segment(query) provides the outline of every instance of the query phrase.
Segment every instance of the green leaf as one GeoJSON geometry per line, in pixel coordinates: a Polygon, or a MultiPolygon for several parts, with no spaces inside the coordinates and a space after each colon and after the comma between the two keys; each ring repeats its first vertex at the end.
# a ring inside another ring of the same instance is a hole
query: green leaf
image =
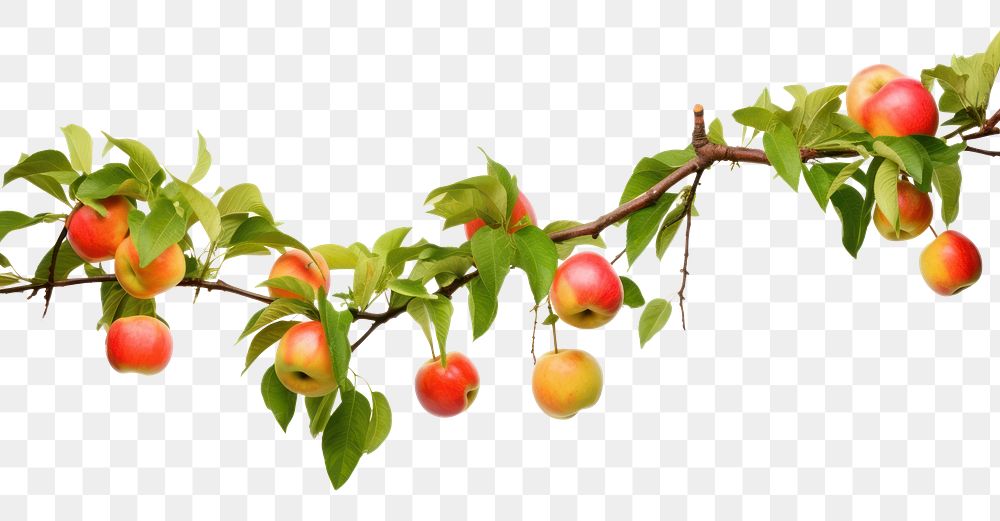
{"type": "Polygon", "coordinates": [[[714,118],[709,125],[708,133],[707,137],[710,142],[721,145],[726,145],[723,128],[721,122],[718,118],[714,118]]]}
{"type": "Polygon", "coordinates": [[[259,313],[251,316],[237,341],[240,341],[255,331],[281,318],[292,315],[299,314],[307,316],[313,319],[319,319],[318,315],[314,307],[310,304],[298,299],[278,298],[272,302],[259,313]]]}
{"type": "Polygon", "coordinates": [[[487,162],[487,174],[492,177],[496,178],[504,189],[506,194],[506,210],[503,221],[503,228],[509,228],[509,222],[512,211],[519,195],[519,190],[515,179],[504,166],[495,161],[480,147],[479,149],[484,156],[487,162]]]}
{"type": "Polygon", "coordinates": [[[658,298],[650,301],[643,310],[640,317],[638,329],[640,338],[640,347],[644,347],[647,342],[666,325],[670,316],[672,309],[671,304],[663,299],[658,298]]]}
{"type": "Polygon", "coordinates": [[[407,312],[421,328],[431,346],[435,345],[432,340],[431,325],[433,325],[434,331],[438,344],[442,365],[446,364],[446,344],[453,312],[452,302],[448,299],[438,298],[440,299],[414,299],[409,302],[406,309],[407,312]]]}
{"type": "Polygon", "coordinates": [[[553,313],[547,316],[543,322],[543,325],[548,326],[552,326],[550,325],[554,324],[559,321],[559,316],[553,313]]]}
{"type": "Polygon", "coordinates": [[[832,197],[835,192],[850,178],[856,174],[863,163],[866,159],[859,159],[841,168],[837,174],[830,183],[826,193],[822,198],[818,195],[816,195],[817,200],[825,211],[827,203],[832,197]]]}
{"type": "Polygon", "coordinates": [[[869,173],[866,177],[866,189],[869,195],[863,198],[857,190],[845,184],[830,196],[830,201],[842,222],[842,242],[846,250],[855,258],[863,243],[871,220],[872,208],[874,204],[873,183],[875,173],[882,159],[877,157],[870,167],[869,173]]]}
{"type": "MultiPolygon", "coordinates": [[[[770,111],[764,108],[755,106],[751,106],[734,111],[732,115],[733,119],[744,126],[752,128],[756,131],[768,131],[774,118],[774,114],[770,111]]],[[[753,134],[755,137],[757,132],[753,134]]]]}
{"type": "Polygon", "coordinates": [[[214,241],[217,240],[222,231],[221,218],[220,212],[210,198],[191,185],[171,176],[178,188],[181,195],[190,207],[203,227],[210,240],[214,241]]]}
{"type": "Polygon", "coordinates": [[[348,248],[335,244],[325,244],[313,248],[314,251],[323,257],[331,270],[344,269],[353,269],[357,266],[358,260],[357,254],[348,248]]]}
{"type": "Polygon", "coordinates": [[[230,247],[241,244],[247,243],[276,248],[292,247],[307,253],[312,257],[312,252],[304,245],[296,239],[280,231],[266,218],[262,216],[255,216],[247,219],[237,228],[229,242],[230,247]]]}
{"type": "Polygon", "coordinates": [[[528,226],[516,232],[512,237],[516,250],[514,264],[521,268],[526,273],[535,303],[539,303],[549,292],[558,262],[558,255],[555,245],[543,231],[535,226],[528,226]]]}
{"type": "Polygon", "coordinates": [[[934,167],[947,164],[952,164],[958,162],[960,154],[966,147],[966,142],[961,142],[950,146],[944,141],[933,136],[913,135],[908,138],[915,141],[924,149],[931,161],[934,167]]]}
{"type": "Polygon", "coordinates": [[[359,308],[363,310],[367,308],[376,294],[381,280],[385,271],[385,260],[381,257],[376,257],[360,256],[355,268],[353,290],[355,298],[355,302],[359,308]]]}
{"type": "Polygon", "coordinates": [[[645,303],[645,300],[640,289],[633,280],[628,277],[620,276],[624,292],[624,305],[634,308],[642,307],[645,303]]]}
{"type": "Polygon", "coordinates": [[[326,299],[325,295],[320,294],[319,302],[320,320],[323,326],[333,366],[334,374],[338,382],[338,386],[342,388],[346,385],[351,355],[351,346],[348,339],[348,331],[354,319],[350,311],[336,311],[326,299]]]}
{"type": "Polygon", "coordinates": [[[177,243],[184,237],[186,228],[186,220],[179,214],[172,201],[164,197],[160,197],[150,203],[151,210],[148,216],[146,216],[137,232],[132,238],[139,255],[140,268],[146,267],[169,247],[177,243]]]}
{"type": "Polygon", "coordinates": [[[490,327],[496,318],[498,310],[498,299],[496,294],[486,287],[481,278],[478,277],[471,280],[467,287],[469,291],[469,297],[468,301],[471,320],[473,328],[473,340],[477,339],[483,335],[490,327]]]}
{"type": "Polygon", "coordinates": [[[367,430],[365,448],[365,453],[372,453],[385,441],[391,429],[392,421],[392,412],[388,401],[385,395],[377,391],[372,393],[372,415],[367,430]]]}
{"type": "Polygon", "coordinates": [[[83,128],[74,124],[70,124],[60,129],[65,137],[70,154],[71,165],[75,170],[90,174],[92,167],[93,141],[89,133],[83,128]]]}
{"type": "MultiPolygon", "coordinates": [[[[558,255],[560,259],[566,259],[571,255],[575,247],[581,245],[592,245],[601,248],[606,248],[606,244],[600,237],[594,238],[588,234],[583,236],[563,241],[555,244],[558,255]]],[[[563,220],[551,222],[544,227],[543,231],[548,235],[560,231],[578,226],[583,224],[577,221],[563,220]]]]}
{"type": "Polygon", "coordinates": [[[367,432],[371,414],[371,408],[366,398],[360,392],[343,390],[341,402],[331,417],[323,434],[322,445],[325,464],[329,478],[334,488],[338,489],[345,484],[356,467],[365,448],[367,440],[367,432]]]}
{"type": "Polygon", "coordinates": [[[0,287],[4,287],[19,283],[22,279],[12,273],[0,273],[0,287]]]}
{"type": "Polygon", "coordinates": [[[252,340],[248,349],[245,360],[245,367],[242,373],[245,373],[256,359],[268,348],[279,341],[290,328],[300,323],[299,321],[277,321],[269,324],[258,332],[252,340]]]}
{"type": "Polygon", "coordinates": [[[273,364],[265,373],[261,381],[261,392],[265,406],[272,412],[277,422],[283,431],[287,432],[287,427],[294,415],[297,399],[296,394],[284,387],[277,376],[273,364]]]}
{"type": "Polygon", "coordinates": [[[491,227],[499,226],[505,222],[507,213],[507,194],[502,184],[496,177],[486,175],[469,178],[431,191],[424,203],[434,206],[428,213],[445,218],[445,228],[447,228],[468,222],[478,217],[491,227]]]}
{"type": "Polygon", "coordinates": [[[125,165],[118,163],[108,163],[98,170],[84,177],[82,181],[77,188],[75,194],[78,199],[87,199],[98,200],[117,195],[121,195],[137,199],[145,199],[145,192],[130,170],[125,165]]]}
{"type": "Polygon", "coordinates": [[[338,388],[330,393],[319,397],[304,397],[305,404],[310,420],[310,433],[314,438],[324,430],[330,418],[334,402],[338,393],[338,388]]]}
{"type": "Polygon", "coordinates": [[[4,176],[4,186],[17,179],[24,179],[46,192],[65,204],[70,205],[63,189],[61,181],[67,181],[68,185],[78,176],[67,158],[61,152],[54,150],[46,150],[32,154],[7,171],[4,176]]]}
{"type": "Polygon", "coordinates": [[[901,137],[883,136],[876,139],[873,144],[874,153],[895,162],[899,169],[907,173],[911,176],[918,187],[924,186],[926,191],[930,186],[930,177],[933,167],[930,157],[920,143],[909,137],[901,137]]]}
{"type": "Polygon", "coordinates": [[[800,153],[794,136],[789,128],[781,123],[777,123],[774,128],[765,133],[763,140],[765,153],[769,161],[774,167],[780,177],[785,180],[792,189],[797,191],[801,164],[800,153]]]}
{"type": "Polygon", "coordinates": [[[957,162],[949,165],[942,165],[935,168],[933,174],[933,181],[935,189],[942,199],[941,216],[946,225],[950,225],[957,217],[959,210],[959,199],[961,188],[962,177],[960,168],[957,162]]]}
{"type": "Polygon", "coordinates": [[[132,139],[116,139],[106,133],[103,133],[110,144],[118,148],[122,151],[130,158],[129,167],[138,178],[153,184],[154,179],[161,169],[160,164],[150,149],[140,142],[132,139]]]}
{"type": "Polygon", "coordinates": [[[675,170],[696,157],[693,147],[689,146],[684,149],[676,149],[663,151],[656,154],[651,158],[664,165],[671,171],[675,170]]]}
{"type": "Polygon", "coordinates": [[[253,213],[261,217],[268,223],[273,224],[274,221],[271,213],[263,201],[263,198],[259,188],[255,184],[245,183],[236,185],[224,192],[218,203],[218,209],[221,216],[225,216],[233,214],[253,213]]]}
{"type": "Polygon", "coordinates": [[[472,253],[484,284],[494,295],[498,294],[505,278],[509,272],[514,255],[514,247],[510,237],[505,230],[486,227],[482,227],[474,235],[471,240],[472,253]]]}
{"type": "Polygon", "coordinates": [[[386,268],[390,275],[396,277],[400,276],[405,268],[405,263],[417,259],[424,252],[437,247],[423,239],[411,246],[395,248],[387,252],[385,256],[386,260],[386,268]]]}
{"type": "Polygon", "coordinates": [[[0,242],[8,234],[13,231],[26,228],[41,222],[54,222],[62,217],[60,214],[40,213],[33,216],[29,216],[15,211],[0,211],[0,242]]]}
{"type": "Polygon", "coordinates": [[[257,285],[263,287],[281,289],[296,295],[303,300],[310,302],[316,297],[316,292],[312,286],[299,278],[292,276],[281,276],[266,280],[257,285]]]}
{"type": "Polygon", "coordinates": [[[388,289],[402,295],[416,298],[435,299],[437,296],[428,292],[426,288],[420,281],[408,279],[394,279],[388,283],[388,289]]]}
{"type": "Polygon", "coordinates": [[[403,241],[412,228],[410,227],[399,227],[385,233],[376,240],[372,249],[373,253],[380,256],[384,256],[390,251],[400,247],[403,241]]]}
{"type": "Polygon", "coordinates": [[[878,207],[895,230],[899,231],[899,216],[897,183],[899,174],[899,166],[891,160],[887,160],[882,162],[875,175],[874,188],[875,197],[878,207]]]}
{"type": "Polygon", "coordinates": [[[658,232],[659,227],[671,205],[678,196],[673,193],[663,193],[656,203],[633,214],[629,219],[626,232],[626,254],[630,267],[658,232]]]}
{"type": "Polygon", "coordinates": [[[658,232],[655,246],[657,258],[661,259],[672,242],[684,218],[671,219],[671,216],[668,214],[664,221],[665,226],[661,227],[660,231],[658,232]]]}
{"type": "Polygon", "coordinates": [[[212,159],[211,155],[208,151],[205,139],[199,131],[198,134],[198,146],[196,163],[187,181],[191,185],[196,184],[206,176],[210,168],[212,159]]]}

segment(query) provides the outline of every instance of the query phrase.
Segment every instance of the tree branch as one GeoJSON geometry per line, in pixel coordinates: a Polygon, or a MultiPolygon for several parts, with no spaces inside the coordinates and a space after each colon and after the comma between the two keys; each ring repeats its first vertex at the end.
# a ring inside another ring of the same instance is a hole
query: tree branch
{"type": "Polygon", "coordinates": [[[704,170],[699,170],[696,175],[687,198],[684,214],[686,217],[686,225],[684,249],[683,264],[681,271],[682,275],[682,280],[681,285],[678,291],[679,304],[682,320],[682,328],[686,331],[686,315],[684,302],[686,301],[685,292],[688,275],[689,248],[692,220],[692,214],[696,191],[701,179],[704,170]]]}
{"type": "Polygon", "coordinates": [[[43,319],[46,316],[50,303],[52,295],[56,268],[59,251],[68,234],[68,223],[64,223],[62,228],[52,249],[47,281],[44,287],[45,290],[44,297],[43,319]]]}
{"type": "Polygon", "coordinates": [[[999,110],[985,121],[982,127],[977,131],[973,133],[964,135],[961,136],[963,141],[967,141],[993,135],[1000,133],[1000,129],[996,128],[999,123],[1000,125],[1000,110],[999,110]]]}

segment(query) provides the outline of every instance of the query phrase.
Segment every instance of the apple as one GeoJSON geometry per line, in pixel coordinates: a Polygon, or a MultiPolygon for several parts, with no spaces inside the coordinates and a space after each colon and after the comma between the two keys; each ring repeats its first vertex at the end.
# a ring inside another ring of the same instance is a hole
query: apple
{"type": "MultiPolygon", "coordinates": [[[[308,284],[316,290],[323,288],[324,292],[328,292],[330,287],[330,271],[324,257],[315,251],[311,252],[315,260],[302,250],[290,249],[280,256],[275,262],[269,274],[269,279],[285,276],[292,276],[308,284]]],[[[300,296],[292,292],[282,289],[270,287],[269,292],[270,296],[276,298],[300,298],[309,296],[300,296]]]]}
{"type": "Polygon", "coordinates": [[[919,235],[929,227],[933,216],[933,206],[929,195],[921,191],[908,181],[904,180],[898,180],[897,185],[900,230],[898,236],[893,226],[876,204],[873,220],[876,228],[884,238],[894,241],[911,239],[919,235]]]}
{"type": "MultiPolygon", "coordinates": [[[[514,233],[528,224],[518,224],[524,216],[528,216],[528,223],[533,225],[537,225],[537,219],[533,207],[525,195],[519,192],[519,193],[512,211],[510,224],[508,228],[508,233],[514,233]]],[[[482,227],[486,225],[482,219],[477,218],[465,224],[465,231],[467,239],[471,240],[472,236],[482,227]]]]}
{"type": "Polygon", "coordinates": [[[964,290],[978,281],[982,273],[982,260],[979,250],[966,236],[956,231],[948,230],[937,236],[922,252],[920,258],[920,271],[925,281],[933,291],[941,295],[948,296],[956,294],[964,290]]]}
{"type": "Polygon", "coordinates": [[[123,240],[116,251],[114,264],[116,278],[126,292],[139,299],[149,299],[177,285],[183,278],[186,271],[186,264],[181,248],[176,244],[171,245],[145,267],[140,267],[138,252],[130,236],[123,240]]]}
{"type": "Polygon", "coordinates": [[[107,211],[104,217],[90,207],[82,204],[76,207],[66,219],[67,241],[80,258],[90,263],[108,260],[113,258],[118,247],[128,234],[128,214],[132,207],[131,203],[125,198],[120,196],[113,196],[98,201],[107,211]]]}
{"type": "Polygon", "coordinates": [[[108,360],[112,368],[121,373],[133,372],[147,375],[151,375],[161,372],[169,362],[172,354],[172,338],[169,329],[162,321],[150,316],[138,315],[116,319],[109,328],[106,340],[106,351],[108,360]]]}
{"type": "Polygon", "coordinates": [[[918,134],[934,136],[937,130],[939,113],[934,99],[930,93],[919,81],[907,77],[891,66],[880,64],[867,67],[856,74],[851,81],[847,90],[847,109],[849,117],[862,126],[873,136],[904,136],[918,134]]]}
{"type": "Polygon", "coordinates": [[[624,293],[621,281],[611,264],[602,256],[594,252],[582,252],[570,257],[559,266],[555,273],[549,296],[555,312],[561,320],[577,328],[590,329],[603,326],[613,319],[623,304],[624,293]]]}
{"type": "Polygon", "coordinates": [[[553,418],[564,419],[574,416],[581,410],[596,405],[602,393],[603,381],[602,370],[596,359],[586,351],[571,349],[559,349],[542,355],[536,362],[532,377],[532,389],[534,397],[541,410],[553,418]]]}
{"type": "Polygon", "coordinates": [[[277,377],[288,390],[307,397],[323,396],[337,389],[338,384],[333,372],[333,367],[330,352],[322,325],[319,321],[302,322],[292,327],[282,336],[277,349],[274,366],[277,377]]]}
{"type": "Polygon", "coordinates": [[[477,396],[480,383],[478,372],[470,360],[462,352],[447,353],[446,363],[443,367],[439,358],[432,359],[423,364],[417,372],[415,378],[415,391],[420,404],[431,414],[441,417],[449,417],[454,416],[468,409],[477,396]]]}

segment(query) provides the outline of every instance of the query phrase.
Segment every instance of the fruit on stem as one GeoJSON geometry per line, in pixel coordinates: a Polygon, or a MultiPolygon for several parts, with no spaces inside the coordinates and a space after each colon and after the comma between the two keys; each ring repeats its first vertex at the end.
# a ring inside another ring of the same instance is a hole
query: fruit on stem
{"type": "Polygon", "coordinates": [[[113,258],[119,245],[128,234],[128,214],[132,207],[131,203],[125,198],[118,195],[96,201],[107,209],[104,218],[90,206],[80,205],[73,210],[66,219],[67,240],[72,248],[80,258],[90,263],[108,260],[113,258]]]}
{"type": "Polygon", "coordinates": [[[163,322],[154,317],[139,315],[116,319],[109,328],[106,340],[106,354],[111,367],[122,374],[131,372],[149,375],[161,372],[169,362],[172,354],[172,338],[169,330],[163,322]]]}
{"type": "Polygon", "coordinates": [[[939,115],[935,100],[928,90],[918,81],[907,77],[891,66],[881,64],[868,67],[858,72],[851,81],[847,90],[847,108],[849,117],[862,126],[873,136],[904,136],[918,134],[933,136],[937,132],[939,115]]]}
{"type": "Polygon", "coordinates": [[[923,233],[930,225],[933,215],[933,206],[931,199],[927,193],[922,192],[907,180],[898,180],[897,185],[899,216],[899,234],[897,235],[893,225],[883,213],[878,205],[876,205],[873,219],[875,227],[884,238],[894,241],[911,239],[923,233]]]}
{"type": "MultiPolygon", "coordinates": [[[[527,225],[527,224],[519,224],[526,215],[528,218],[528,224],[536,225],[537,225],[537,219],[533,207],[525,195],[521,192],[519,193],[512,211],[508,233],[513,233],[527,225]]],[[[465,231],[467,239],[471,240],[472,236],[482,227],[486,225],[482,219],[477,218],[465,224],[465,231]]]]}
{"type": "Polygon", "coordinates": [[[182,280],[186,271],[185,261],[181,248],[176,244],[172,244],[157,257],[144,267],[140,267],[139,255],[130,235],[122,241],[115,254],[115,275],[124,290],[134,297],[141,299],[148,299],[174,287],[182,280]]]}
{"type": "MultiPolygon", "coordinates": [[[[280,256],[275,262],[269,274],[269,279],[285,276],[292,276],[312,286],[315,291],[322,287],[325,294],[330,291],[330,271],[324,257],[315,251],[312,252],[313,258],[303,251],[296,249],[290,249],[280,256]]],[[[312,296],[306,295],[300,296],[292,292],[283,289],[270,287],[268,288],[270,296],[276,298],[304,298],[311,300],[312,296]]]]}
{"type": "Polygon", "coordinates": [[[478,373],[472,362],[463,354],[459,352],[447,353],[446,363],[443,367],[439,358],[432,359],[423,364],[417,372],[415,378],[415,391],[420,404],[431,414],[441,417],[451,417],[465,411],[474,401],[478,393],[480,382],[478,373]]]}
{"type": "Polygon", "coordinates": [[[611,264],[602,256],[594,252],[583,252],[572,256],[561,264],[556,270],[549,296],[550,301],[558,317],[568,324],[578,328],[588,329],[600,327],[611,321],[622,306],[624,294],[621,281],[611,264]]]}
{"type": "Polygon", "coordinates": [[[603,379],[601,367],[593,356],[582,350],[564,348],[559,350],[546,353],[539,358],[534,368],[532,379],[532,389],[535,400],[542,411],[553,418],[564,419],[574,416],[581,410],[596,405],[602,393],[603,379]]]}
{"type": "Polygon", "coordinates": [[[942,233],[924,249],[920,257],[920,271],[925,281],[933,291],[941,295],[948,296],[956,294],[977,282],[982,273],[982,260],[979,250],[966,236],[956,231],[949,230],[942,233]]]}
{"type": "Polygon", "coordinates": [[[302,322],[292,327],[281,338],[276,352],[274,366],[277,377],[288,390],[307,397],[316,397],[328,394],[337,388],[337,381],[333,373],[333,367],[329,349],[322,324],[318,321],[302,322]]]}

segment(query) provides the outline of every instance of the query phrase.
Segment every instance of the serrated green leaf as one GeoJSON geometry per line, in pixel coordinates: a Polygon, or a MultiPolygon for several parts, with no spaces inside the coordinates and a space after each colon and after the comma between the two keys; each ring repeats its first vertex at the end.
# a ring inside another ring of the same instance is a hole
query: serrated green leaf
{"type": "Polygon", "coordinates": [[[471,239],[472,253],[484,284],[494,295],[498,294],[505,278],[509,272],[514,256],[514,247],[510,237],[505,230],[486,227],[481,227],[471,239]]]}
{"type": "Polygon", "coordinates": [[[327,473],[332,485],[337,489],[344,485],[356,467],[364,451],[367,440],[367,432],[371,414],[371,408],[366,398],[360,392],[344,389],[342,393],[342,401],[332,415],[323,434],[322,446],[327,473]]]}
{"type": "Polygon", "coordinates": [[[946,225],[950,225],[957,217],[959,210],[959,199],[961,188],[962,177],[960,168],[957,162],[949,165],[942,165],[935,168],[933,175],[933,181],[935,189],[941,198],[942,202],[941,211],[941,216],[946,225]]]}
{"type": "Polygon", "coordinates": [[[645,303],[645,300],[639,287],[633,280],[625,276],[620,276],[624,293],[624,305],[634,308],[642,307],[645,303]]]}
{"type": "Polygon", "coordinates": [[[338,393],[338,388],[333,391],[320,397],[305,397],[304,401],[310,421],[310,433],[314,438],[324,430],[331,416],[332,409],[338,393]]]}
{"type": "Polygon", "coordinates": [[[236,229],[229,242],[230,247],[241,244],[247,243],[276,248],[284,248],[289,247],[298,249],[312,256],[312,251],[296,239],[280,231],[263,216],[255,216],[247,219],[236,229]]]}
{"type": "Polygon", "coordinates": [[[70,124],[60,129],[65,137],[70,154],[70,159],[73,169],[90,175],[92,167],[93,141],[89,133],[83,128],[74,124],[70,124]]]}
{"type": "Polygon", "coordinates": [[[307,316],[313,319],[319,319],[318,315],[314,307],[310,304],[298,299],[278,298],[272,302],[258,313],[252,316],[248,321],[243,331],[237,341],[242,340],[255,331],[279,319],[287,316],[299,314],[307,316]]]}
{"type": "Polygon", "coordinates": [[[628,221],[626,232],[626,254],[630,267],[646,247],[656,234],[667,212],[678,195],[673,193],[663,193],[656,203],[633,214],[628,221]]]}
{"type": "Polygon", "coordinates": [[[129,167],[138,178],[146,181],[155,186],[154,180],[156,175],[160,172],[161,167],[155,156],[150,149],[140,142],[132,139],[118,139],[111,136],[106,133],[103,133],[110,144],[118,148],[122,151],[130,158],[129,167]]]}
{"type": "Polygon", "coordinates": [[[384,256],[390,251],[400,247],[403,241],[412,228],[410,227],[399,227],[385,233],[376,240],[372,249],[373,253],[380,256],[384,256]]]}
{"type": "Polygon", "coordinates": [[[496,178],[504,189],[506,194],[506,211],[504,215],[503,224],[502,228],[509,229],[509,222],[512,211],[519,195],[519,191],[516,180],[509,172],[506,167],[495,161],[480,147],[479,150],[484,156],[487,162],[487,175],[496,178]]]}
{"type": "Polygon", "coordinates": [[[6,237],[6,235],[13,231],[26,228],[42,222],[53,222],[61,216],[60,214],[40,213],[33,216],[29,216],[15,211],[0,211],[0,242],[6,237]]]}
{"type": "Polygon", "coordinates": [[[640,340],[640,347],[642,347],[657,333],[665,326],[669,319],[672,309],[671,304],[663,299],[658,298],[650,301],[643,310],[639,322],[638,329],[640,340]]]}
{"type": "Polygon", "coordinates": [[[186,220],[179,214],[171,201],[161,196],[150,203],[151,211],[142,222],[141,226],[131,238],[139,254],[140,269],[146,267],[169,247],[177,243],[184,237],[186,228],[186,220]]]}
{"type": "Polygon", "coordinates": [[[887,160],[882,162],[875,175],[874,190],[876,202],[879,208],[890,224],[898,231],[899,225],[898,193],[897,186],[899,174],[899,166],[893,161],[887,160]]]}
{"type": "Polygon", "coordinates": [[[357,254],[353,251],[346,247],[335,244],[325,244],[313,248],[313,250],[322,256],[331,270],[344,269],[353,269],[357,266],[358,260],[357,254]]]}
{"type": "Polygon", "coordinates": [[[526,273],[535,303],[539,303],[549,292],[558,262],[558,255],[555,245],[543,231],[535,226],[528,226],[516,232],[512,237],[516,249],[516,253],[513,262],[526,273]]]}
{"type": "Polygon", "coordinates": [[[78,176],[67,158],[61,152],[54,150],[45,150],[30,155],[24,158],[16,165],[7,171],[4,176],[4,186],[17,179],[24,179],[69,206],[71,206],[62,187],[63,182],[70,185],[78,176]]]}
{"type": "Polygon", "coordinates": [[[926,191],[930,186],[930,177],[933,166],[930,158],[923,146],[917,141],[909,137],[882,136],[876,139],[873,144],[873,149],[876,154],[886,158],[897,164],[900,170],[909,174],[914,179],[914,184],[926,191]]]}
{"type": "Polygon", "coordinates": [[[265,219],[268,223],[273,224],[274,222],[271,212],[263,202],[263,197],[259,189],[256,185],[248,183],[236,185],[225,191],[217,204],[220,215],[224,217],[233,214],[238,214],[253,213],[265,219]]]}
{"type": "MultiPolygon", "coordinates": [[[[847,165],[840,169],[835,178],[831,181],[824,198],[820,205],[825,211],[827,203],[832,197],[835,192],[850,178],[858,172],[865,159],[859,159],[847,165]]],[[[817,198],[818,202],[820,199],[818,196],[817,198]]]]}
{"type": "Polygon", "coordinates": [[[277,422],[283,431],[287,432],[287,427],[294,415],[297,398],[296,394],[284,387],[277,376],[273,364],[265,373],[261,381],[261,392],[265,406],[272,412],[277,422]]]}
{"type": "Polygon", "coordinates": [[[372,393],[372,414],[366,434],[365,453],[373,453],[386,439],[391,429],[392,421],[392,414],[390,405],[385,395],[377,391],[372,393]]]}
{"type": "Polygon", "coordinates": [[[774,167],[780,177],[785,180],[792,189],[797,191],[801,166],[800,153],[794,136],[788,126],[782,123],[776,123],[772,129],[764,134],[763,142],[765,153],[769,161],[774,167]]]}
{"type": "Polygon", "coordinates": [[[664,171],[659,172],[655,171],[644,170],[633,173],[626,184],[619,202],[620,205],[632,200],[649,190],[654,186],[665,178],[668,173],[664,171]]]}
{"type": "Polygon", "coordinates": [[[852,187],[845,184],[831,195],[830,201],[842,222],[842,242],[846,250],[855,258],[865,239],[868,227],[871,221],[872,209],[875,203],[874,190],[874,184],[875,174],[880,166],[884,159],[876,156],[869,167],[869,172],[864,177],[864,186],[866,190],[866,196],[862,197],[858,191],[852,187]]]}
{"type": "MultiPolygon", "coordinates": [[[[749,127],[755,129],[755,131],[764,131],[768,130],[774,117],[773,113],[765,108],[755,106],[751,106],[734,111],[732,115],[733,119],[745,127],[749,127]]],[[[757,132],[754,135],[755,138],[757,132]]]]}
{"type": "Polygon", "coordinates": [[[257,285],[263,287],[281,289],[296,295],[301,299],[310,302],[316,297],[316,291],[311,285],[296,277],[292,276],[281,276],[266,280],[257,285]]]}
{"type": "Polygon", "coordinates": [[[209,238],[213,241],[217,240],[222,231],[220,212],[210,198],[191,185],[182,181],[175,177],[171,176],[178,188],[181,195],[190,207],[194,214],[202,225],[209,238]]]}
{"type": "Polygon", "coordinates": [[[75,196],[80,199],[100,200],[115,195],[121,195],[137,199],[145,199],[145,191],[133,174],[125,165],[118,163],[108,163],[98,170],[84,177],[76,189],[75,196]]]}
{"type": "Polygon", "coordinates": [[[363,310],[367,308],[376,294],[379,284],[382,279],[385,269],[385,263],[383,257],[377,257],[361,256],[358,260],[355,270],[352,289],[354,294],[357,307],[363,310]]]}
{"type": "Polygon", "coordinates": [[[480,218],[490,227],[499,226],[506,221],[507,209],[507,193],[500,181],[496,177],[486,175],[469,178],[431,191],[424,203],[433,207],[428,213],[445,218],[444,229],[480,218]]]}
{"type": "Polygon", "coordinates": [[[269,324],[260,330],[253,338],[248,349],[245,360],[245,367],[242,373],[245,373],[256,359],[266,350],[272,345],[278,342],[290,328],[302,322],[299,321],[277,321],[269,324]]]}
{"type": "Polygon", "coordinates": [[[187,183],[191,185],[195,185],[205,177],[210,169],[212,157],[208,151],[205,139],[200,132],[197,133],[198,139],[198,146],[196,163],[188,179],[187,183]]]}
{"type": "Polygon", "coordinates": [[[442,365],[446,364],[446,346],[453,310],[453,305],[449,299],[438,298],[433,300],[425,299],[413,299],[407,305],[406,311],[421,328],[431,346],[434,346],[431,329],[432,324],[437,342],[442,365]]]}
{"type": "Polygon", "coordinates": [[[498,310],[498,300],[497,295],[493,293],[486,287],[481,279],[477,277],[470,281],[467,287],[469,291],[469,297],[468,302],[471,320],[473,328],[473,341],[482,336],[490,327],[496,318],[498,310]]]}

